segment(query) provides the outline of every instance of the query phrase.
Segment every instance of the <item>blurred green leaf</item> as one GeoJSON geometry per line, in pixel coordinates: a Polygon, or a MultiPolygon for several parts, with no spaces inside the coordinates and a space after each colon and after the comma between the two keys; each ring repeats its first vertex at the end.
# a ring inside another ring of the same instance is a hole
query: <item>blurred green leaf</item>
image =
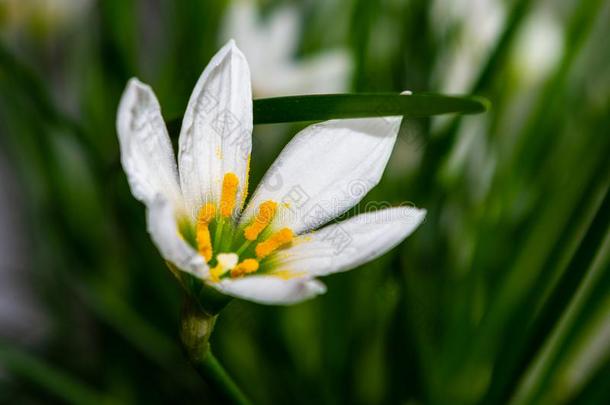
{"type": "Polygon", "coordinates": [[[68,403],[81,405],[84,404],[97,404],[114,402],[106,398],[89,387],[66,373],[53,367],[42,360],[30,354],[4,342],[0,341],[0,363],[9,371],[15,375],[28,380],[34,384],[42,387],[57,397],[68,403]]]}

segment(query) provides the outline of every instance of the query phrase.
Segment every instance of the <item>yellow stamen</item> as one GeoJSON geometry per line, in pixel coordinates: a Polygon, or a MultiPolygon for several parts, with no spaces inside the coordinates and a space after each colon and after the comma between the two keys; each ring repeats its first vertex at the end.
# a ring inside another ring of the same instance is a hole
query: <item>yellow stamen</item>
{"type": "Polygon", "coordinates": [[[291,242],[293,238],[293,233],[291,229],[287,228],[284,228],[279,231],[275,233],[263,242],[258,244],[255,249],[256,256],[261,259],[267,256],[279,248],[291,242]]]}
{"type": "Polygon", "coordinates": [[[279,270],[269,274],[271,275],[280,278],[284,280],[289,280],[291,279],[300,277],[304,275],[304,273],[295,273],[288,270],[279,270]]]}
{"type": "Polygon", "coordinates": [[[221,277],[225,272],[233,269],[236,267],[238,260],[238,256],[234,253],[221,253],[216,256],[217,262],[218,263],[214,268],[210,269],[210,280],[213,282],[219,282],[221,277]]]}
{"type": "Polygon", "coordinates": [[[236,198],[239,181],[237,177],[234,173],[230,172],[225,174],[223,179],[222,188],[220,210],[222,216],[227,217],[231,216],[236,204],[236,198]]]}
{"type": "Polygon", "coordinates": [[[215,213],[215,206],[211,203],[207,203],[199,210],[196,229],[196,238],[199,252],[205,259],[207,263],[212,257],[212,246],[211,237],[209,229],[209,224],[214,217],[215,213]]]}
{"type": "Polygon", "coordinates": [[[251,273],[257,271],[259,267],[259,263],[257,260],[249,258],[251,259],[246,259],[237,265],[231,272],[231,277],[239,277],[245,274],[251,273]]]}
{"type": "Polygon", "coordinates": [[[210,269],[210,281],[215,282],[215,283],[220,281],[220,276],[221,276],[223,272],[223,268],[220,264],[210,269]]]}
{"type": "Polygon", "coordinates": [[[259,207],[258,212],[253,222],[249,226],[245,228],[244,233],[244,237],[248,240],[252,241],[256,240],[259,235],[271,221],[275,214],[278,205],[274,202],[269,200],[262,203],[259,207]]]}
{"type": "Polygon", "coordinates": [[[241,200],[240,204],[240,208],[242,208],[248,195],[249,179],[250,167],[251,155],[248,156],[245,178],[245,183],[243,187],[243,191],[241,200]]]}

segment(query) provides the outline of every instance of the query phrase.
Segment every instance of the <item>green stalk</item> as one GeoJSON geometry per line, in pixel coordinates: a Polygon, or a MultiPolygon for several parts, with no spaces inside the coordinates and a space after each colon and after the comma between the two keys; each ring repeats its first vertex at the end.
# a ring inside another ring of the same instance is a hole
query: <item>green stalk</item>
{"type": "Polygon", "coordinates": [[[223,403],[241,405],[250,405],[251,403],[209,349],[205,358],[201,361],[192,363],[194,368],[203,379],[211,386],[216,389],[223,398],[223,403]]]}
{"type": "Polygon", "coordinates": [[[185,353],[190,363],[206,383],[211,387],[222,403],[238,405],[249,405],[250,402],[212,353],[210,348],[209,339],[212,333],[218,315],[209,313],[202,310],[198,303],[187,297],[184,305],[181,317],[181,325],[180,338],[185,353]]]}

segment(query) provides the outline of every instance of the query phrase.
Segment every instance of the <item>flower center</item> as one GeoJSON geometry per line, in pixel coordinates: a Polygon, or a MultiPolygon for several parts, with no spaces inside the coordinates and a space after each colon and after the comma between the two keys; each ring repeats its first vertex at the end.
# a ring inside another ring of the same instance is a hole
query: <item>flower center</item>
{"type": "Polygon", "coordinates": [[[234,173],[229,172],[224,175],[219,207],[209,202],[204,204],[199,210],[195,228],[195,242],[199,253],[206,261],[210,267],[210,279],[213,283],[227,277],[236,278],[255,273],[260,274],[266,272],[266,260],[272,253],[289,245],[292,241],[294,236],[291,229],[285,228],[273,232],[268,228],[278,211],[278,204],[273,201],[265,201],[258,207],[256,215],[250,223],[243,227],[237,227],[235,217],[236,201],[239,188],[239,179],[234,173]]]}

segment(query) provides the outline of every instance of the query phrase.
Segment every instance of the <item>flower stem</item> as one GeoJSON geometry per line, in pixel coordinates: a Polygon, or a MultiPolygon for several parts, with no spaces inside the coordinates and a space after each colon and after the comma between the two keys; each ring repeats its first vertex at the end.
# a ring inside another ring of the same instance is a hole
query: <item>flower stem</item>
{"type": "Polygon", "coordinates": [[[222,396],[222,403],[241,405],[250,405],[251,403],[215,357],[210,350],[208,352],[204,359],[192,364],[201,377],[212,387],[217,391],[218,395],[222,396]]]}
{"type": "Polygon", "coordinates": [[[211,352],[210,348],[209,339],[212,334],[217,315],[208,313],[201,309],[197,302],[187,297],[184,304],[181,316],[181,323],[180,338],[185,353],[189,361],[203,379],[222,400],[222,403],[237,405],[250,405],[249,401],[211,352]]]}

